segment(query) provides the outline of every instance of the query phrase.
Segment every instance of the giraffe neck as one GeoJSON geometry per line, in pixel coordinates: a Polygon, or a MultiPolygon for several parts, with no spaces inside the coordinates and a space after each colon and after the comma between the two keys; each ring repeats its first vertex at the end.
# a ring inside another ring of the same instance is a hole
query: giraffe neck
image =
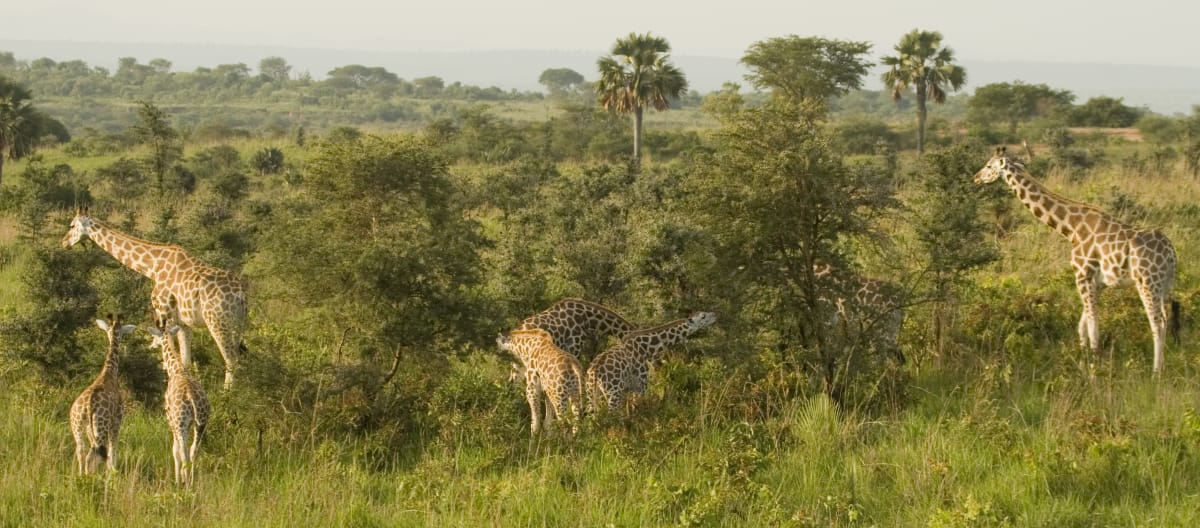
{"type": "Polygon", "coordinates": [[[114,336],[110,336],[104,363],[99,378],[102,379],[115,378],[118,374],[118,354],[119,342],[114,336]]]}
{"type": "Polygon", "coordinates": [[[162,352],[164,367],[168,375],[169,380],[178,377],[186,377],[186,370],[172,341],[172,336],[168,334],[164,336],[162,344],[162,352]]]}
{"type": "Polygon", "coordinates": [[[1072,206],[1093,209],[1092,207],[1066,198],[1051,191],[1028,175],[1024,170],[1018,167],[1014,167],[1004,175],[1006,182],[1016,195],[1019,200],[1037,219],[1065,237],[1070,238],[1076,233],[1076,226],[1072,225],[1066,221],[1067,209],[1072,206]]]}
{"type": "Polygon", "coordinates": [[[636,331],[626,336],[622,342],[630,346],[638,357],[644,360],[648,360],[656,358],[667,348],[684,340],[695,331],[690,325],[690,319],[684,318],[655,327],[636,331]]]}
{"type": "Polygon", "coordinates": [[[92,218],[92,224],[87,235],[100,247],[109,253],[125,266],[157,282],[164,279],[169,268],[181,267],[190,260],[179,247],[146,241],[123,233],[92,218]]]}
{"type": "MultiPolygon", "coordinates": [[[[512,345],[511,353],[517,357],[525,366],[530,366],[534,356],[534,352],[539,348],[538,345],[549,338],[538,332],[526,332],[522,331],[512,333],[512,345]]],[[[550,342],[553,342],[551,338],[550,342]]]]}

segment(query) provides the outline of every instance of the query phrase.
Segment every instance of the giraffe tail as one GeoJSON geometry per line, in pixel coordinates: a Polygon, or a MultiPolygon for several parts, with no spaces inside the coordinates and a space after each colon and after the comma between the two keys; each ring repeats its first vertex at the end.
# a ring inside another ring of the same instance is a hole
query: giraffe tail
{"type": "Polygon", "coordinates": [[[1171,309],[1170,320],[1168,324],[1168,332],[1173,343],[1177,346],[1180,344],[1181,316],[1181,305],[1177,299],[1170,299],[1171,309]]]}

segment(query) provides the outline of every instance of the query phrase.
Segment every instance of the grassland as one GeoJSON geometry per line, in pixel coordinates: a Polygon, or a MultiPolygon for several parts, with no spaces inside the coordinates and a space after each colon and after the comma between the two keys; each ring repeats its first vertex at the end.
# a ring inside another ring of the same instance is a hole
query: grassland
{"type": "MultiPolygon", "coordinates": [[[[473,351],[460,366],[495,398],[486,408],[433,418],[440,426],[405,433],[414,442],[397,449],[369,434],[336,437],[318,432],[317,424],[338,419],[333,408],[301,408],[255,396],[244,389],[212,394],[217,415],[199,456],[196,487],[184,489],[171,483],[170,440],[157,405],[132,405],[122,432],[117,475],[76,477],[66,410],[87,379],[47,385],[26,377],[24,364],[0,364],[0,526],[815,526],[916,526],[949,527],[1032,526],[1196,526],[1200,524],[1200,349],[1193,315],[1186,316],[1183,342],[1168,349],[1166,373],[1157,379],[1149,373],[1149,335],[1137,298],[1129,288],[1106,291],[1100,321],[1106,344],[1099,355],[1077,349],[1073,326],[1078,313],[1065,242],[1012,203],[1011,225],[998,226],[1004,259],[973,277],[977,286],[960,304],[956,332],[978,332],[996,343],[986,350],[955,349],[936,357],[920,337],[927,320],[910,317],[904,338],[909,354],[907,398],[884,411],[840,409],[823,396],[772,393],[769,385],[741,379],[710,360],[675,355],[655,374],[660,381],[630,419],[588,420],[578,437],[530,440],[521,392],[506,383],[506,365],[484,351],[473,351]],[[690,376],[701,381],[683,392],[672,381],[690,376]],[[1032,326],[1002,326],[1020,317],[1032,326]]],[[[1200,185],[1174,166],[1168,173],[1134,177],[1108,164],[1081,177],[1062,170],[1042,177],[1052,189],[1095,203],[1113,203],[1118,191],[1143,207],[1139,222],[1163,227],[1175,242],[1182,264],[1176,294],[1190,315],[1200,306],[1194,262],[1200,261],[1200,185]]],[[[21,308],[19,254],[0,267],[0,300],[7,311],[21,308]]],[[[149,355],[142,341],[133,339],[126,355],[149,355]]],[[[206,386],[217,387],[218,365],[209,365],[206,386]]],[[[1110,155],[1121,156],[1138,147],[1117,143],[1110,155]]],[[[779,366],[766,380],[790,376],[787,366],[779,366]]],[[[12,228],[0,223],[4,244],[12,241],[12,228]]],[[[697,338],[720,349],[717,334],[697,338]]],[[[248,142],[239,148],[251,152],[265,143],[248,142]]]]}

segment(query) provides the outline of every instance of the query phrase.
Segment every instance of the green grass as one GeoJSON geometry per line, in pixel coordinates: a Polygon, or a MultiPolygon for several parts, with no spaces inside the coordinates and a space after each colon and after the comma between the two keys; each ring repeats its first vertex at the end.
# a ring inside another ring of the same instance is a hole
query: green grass
{"type": "MultiPolygon", "coordinates": [[[[838,409],[822,397],[788,400],[779,416],[755,423],[699,414],[688,420],[655,425],[652,417],[628,423],[589,424],[575,441],[556,436],[536,444],[516,429],[507,441],[483,446],[468,423],[448,437],[387,457],[383,468],[363,460],[361,440],[326,438],[257,444],[255,427],[217,418],[227,429],[213,431],[200,452],[196,487],[187,490],[172,484],[169,439],[158,408],[131,408],[121,435],[119,475],[75,477],[66,410],[78,387],[6,392],[0,399],[0,459],[8,461],[0,471],[0,518],[6,526],[118,526],[161,522],[183,526],[607,526],[719,525],[724,526],[1193,526],[1200,521],[1200,417],[1200,366],[1175,354],[1170,375],[1156,383],[1144,370],[1101,362],[1093,376],[1005,373],[1005,368],[931,370],[915,379],[913,404],[893,415],[871,418],[838,409]]],[[[216,395],[216,412],[230,414],[237,403],[216,395]]],[[[705,400],[730,387],[709,387],[700,398],[705,400]]]]}

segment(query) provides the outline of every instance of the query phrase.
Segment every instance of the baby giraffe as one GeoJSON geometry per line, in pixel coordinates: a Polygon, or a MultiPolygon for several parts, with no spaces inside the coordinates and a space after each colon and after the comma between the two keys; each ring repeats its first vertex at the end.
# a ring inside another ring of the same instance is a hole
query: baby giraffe
{"type": "Polygon", "coordinates": [[[147,329],[153,337],[152,348],[157,347],[161,349],[163,368],[167,371],[168,381],[164,399],[167,423],[173,438],[172,450],[176,483],[193,484],[193,463],[208,422],[210,407],[206,394],[201,385],[183,364],[175,347],[174,335],[181,329],[173,325],[167,328],[167,321],[163,319],[156,326],[147,329]],[[189,435],[191,441],[188,447],[189,435]]]}
{"type": "Polygon", "coordinates": [[[106,461],[109,471],[116,471],[116,447],[119,431],[123,417],[124,399],[118,380],[118,348],[120,338],[135,329],[134,325],[120,326],[121,317],[109,314],[107,320],[96,320],[97,326],[106,332],[108,340],[108,348],[102,370],[96,379],[74,402],[70,410],[70,423],[76,446],[76,458],[79,474],[84,475],[96,471],[101,463],[106,461]]]}
{"type": "Polygon", "coordinates": [[[514,366],[514,372],[523,372],[526,385],[526,395],[531,411],[531,434],[536,435],[541,429],[540,407],[545,399],[545,424],[550,427],[556,415],[563,416],[572,422],[572,433],[577,432],[578,420],[582,411],[583,396],[582,389],[583,369],[575,357],[556,346],[551,335],[543,329],[516,330],[508,334],[500,334],[497,338],[497,344],[500,349],[517,357],[521,363],[520,367],[514,366]],[[569,406],[572,415],[568,418],[563,414],[569,406]]]}

